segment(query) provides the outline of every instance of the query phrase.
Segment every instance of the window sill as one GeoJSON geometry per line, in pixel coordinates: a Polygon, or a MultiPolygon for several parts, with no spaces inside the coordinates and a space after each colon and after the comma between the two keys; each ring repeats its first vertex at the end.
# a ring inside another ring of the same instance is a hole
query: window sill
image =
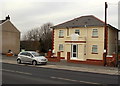
{"type": "Polygon", "coordinates": [[[99,54],[94,52],[93,52],[90,54],[99,54]]]}
{"type": "Polygon", "coordinates": [[[72,57],[69,59],[74,60],[78,60],[78,58],[76,57],[72,57]]]}
{"type": "Polygon", "coordinates": [[[70,38],[70,36],[65,36],[68,38],[70,38]]]}
{"type": "Polygon", "coordinates": [[[77,36],[80,38],[82,38],[82,36],[77,36]]]}
{"type": "Polygon", "coordinates": [[[92,38],[98,38],[98,36],[92,36],[92,38]]]}
{"type": "Polygon", "coordinates": [[[64,38],[64,36],[59,36],[59,38],[64,38]]]}

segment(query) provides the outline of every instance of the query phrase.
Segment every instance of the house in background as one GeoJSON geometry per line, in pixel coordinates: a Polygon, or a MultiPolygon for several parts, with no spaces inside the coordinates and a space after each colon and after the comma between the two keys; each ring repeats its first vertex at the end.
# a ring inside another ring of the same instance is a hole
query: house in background
{"type": "Polygon", "coordinates": [[[0,53],[6,54],[8,51],[9,50],[11,50],[14,54],[18,54],[20,51],[20,31],[11,23],[9,15],[8,15],[5,20],[0,20],[0,42],[1,40],[0,45],[1,45],[0,49],[0,53]]]}
{"type": "Polygon", "coordinates": [[[104,60],[103,56],[106,51],[107,56],[109,56],[116,52],[118,39],[118,29],[117,29],[109,24],[107,24],[107,37],[105,37],[105,29],[104,27],[105,23],[99,19],[92,15],[88,15],[90,16],[82,16],[78,18],[76,18],[72,20],[65,22],[61,24],[56,25],[52,27],[53,29],[53,47],[54,55],[57,56],[57,52],[60,52],[61,54],[61,58],[65,58],[63,59],[68,60],[68,52],[70,52],[70,54],[69,56],[71,61],[74,62],[78,62],[78,61],[82,63],[87,63],[91,61],[92,63],[92,61],[97,62],[94,64],[102,65],[104,60]],[[105,44],[105,40],[106,38],[107,42],[105,44]],[[106,49],[108,50],[105,50],[105,46],[106,44],[106,49]]]}

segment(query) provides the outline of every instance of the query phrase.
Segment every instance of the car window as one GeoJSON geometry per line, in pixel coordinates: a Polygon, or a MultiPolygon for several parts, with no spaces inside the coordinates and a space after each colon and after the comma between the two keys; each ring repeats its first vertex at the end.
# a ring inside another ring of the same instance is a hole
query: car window
{"type": "Polygon", "coordinates": [[[40,54],[36,52],[31,53],[36,57],[40,56],[40,54]]]}
{"type": "Polygon", "coordinates": [[[33,57],[32,56],[30,53],[27,53],[27,56],[33,57]]]}
{"type": "Polygon", "coordinates": [[[21,53],[19,54],[21,55],[27,55],[27,52],[23,52],[21,53]]]}

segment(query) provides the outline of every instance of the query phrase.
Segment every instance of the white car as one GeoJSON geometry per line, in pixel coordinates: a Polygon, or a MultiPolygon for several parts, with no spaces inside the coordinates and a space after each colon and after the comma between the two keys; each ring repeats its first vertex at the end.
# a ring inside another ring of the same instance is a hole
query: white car
{"type": "Polygon", "coordinates": [[[48,60],[46,57],[42,56],[38,53],[34,51],[23,51],[25,52],[21,52],[18,54],[17,61],[18,64],[23,63],[30,63],[34,65],[41,64],[46,64],[48,60]]]}

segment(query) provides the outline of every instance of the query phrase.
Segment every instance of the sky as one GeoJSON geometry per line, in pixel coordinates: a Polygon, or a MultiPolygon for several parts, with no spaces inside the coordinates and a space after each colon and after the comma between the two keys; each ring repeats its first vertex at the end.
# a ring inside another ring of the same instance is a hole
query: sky
{"type": "Polygon", "coordinates": [[[104,21],[104,7],[105,1],[108,3],[108,18],[107,22],[117,28],[118,28],[118,4],[119,0],[4,0],[0,0],[0,20],[5,19],[6,16],[9,15],[11,19],[11,21],[17,28],[21,33],[23,35],[29,30],[39,27],[46,23],[50,22],[54,24],[55,25],[62,23],[75,18],[82,16],[89,15],[93,15],[104,21]]]}

